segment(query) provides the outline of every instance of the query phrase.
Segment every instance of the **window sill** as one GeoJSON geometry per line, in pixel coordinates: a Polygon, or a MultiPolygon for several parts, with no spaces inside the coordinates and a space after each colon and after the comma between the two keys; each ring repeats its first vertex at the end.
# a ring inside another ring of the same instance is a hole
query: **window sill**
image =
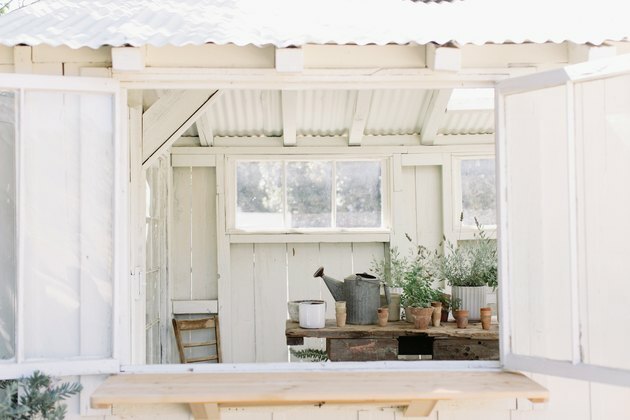
{"type": "Polygon", "coordinates": [[[403,406],[405,416],[430,416],[439,400],[527,398],[534,403],[546,402],[549,397],[549,391],[522,374],[506,372],[482,372],[433,371],[429,372],[318,372],[204,373],[158,374],[124,374],[111,376],[92,394],[91,401],[92,408],[108,408],[116,404],[150,404],[163,403],[190,404],[194,418],[220,419],[219,407],[233,407],[265,405],[376,403],[403,406]]]}
{"type": "Polygon", "coordinates": [[[229,239],[230,243],[328,243],[373,242],[390,242],[390,231],[381,231],[359,232],[353,232],[330,232],[322,233],[302,232],[280,233],[233,233],[229,234],[229,239]]]}

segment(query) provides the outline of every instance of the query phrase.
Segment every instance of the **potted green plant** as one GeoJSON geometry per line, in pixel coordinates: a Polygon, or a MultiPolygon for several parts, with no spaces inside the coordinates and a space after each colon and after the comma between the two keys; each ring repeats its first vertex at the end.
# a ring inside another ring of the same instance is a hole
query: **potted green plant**
{"type": "Polygon", "coordinates": [[[475,235],[475,239],[465,246],[455,247],[451,242],[444,239],[445,253],[436,258],[436,270],[439,278],[446,281],[452,288],[452,297],[461,300],[462,309],[469,311],[471,321],[479,321],[479,309],[486,306],[487,287],[497,288],[497,269],[498,263],[497,258],[496,241],[488,237],[481,224],[475,219],[478,231],[475,235]]]}
{"type": "Polygon", "coordinates": [[[441,292],[433,288],[432,284],[435,277],[433,260],[438,254],[432,253],[424,246],[417,246],[415,253],[406,266],[408,270],[404,273],[402,287],[402,300],[408,321],[415,322],[416,315],[421,314],[423,324],[426,318],[430,321],[433,310],[431,303],[438,300],[441,292]]]}
{"type": "Polygon", "coordinates": [[[370,270],[378,278],[384,281],[390,288],[390,301],[388,306],[385,295],[381,295],[381,307],[387,306],[389,310],[389,314],[388,321],[400,321],[402,287],[405,273],[408,269],[408,260],[400,255],[397,247],[392,247],[386,258],[379,260],[373,259],[370,270]]]}

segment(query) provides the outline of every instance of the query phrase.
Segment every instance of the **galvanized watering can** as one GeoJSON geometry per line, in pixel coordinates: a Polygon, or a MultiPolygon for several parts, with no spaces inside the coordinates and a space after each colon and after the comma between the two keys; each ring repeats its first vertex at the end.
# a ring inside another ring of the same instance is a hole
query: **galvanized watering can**
{"type": "Polygon", "coordinates": [[[368,325],[377,323],[377,310],[380,306],[380,289],[382,283],[384,286],[387,303],[390,303],[389,287],[372,275],[365,273],[353,274],[345,278],[343,282],[330,277],[324,274],[324,268],[320,267],[313,276],[322,278],[336,301],[346,301],[347,323],[351,324],[368,325]]]}

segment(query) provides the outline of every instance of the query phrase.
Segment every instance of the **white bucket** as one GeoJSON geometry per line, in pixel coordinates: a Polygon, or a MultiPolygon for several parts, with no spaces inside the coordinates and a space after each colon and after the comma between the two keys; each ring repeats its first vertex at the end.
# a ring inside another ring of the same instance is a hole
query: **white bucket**
{"type": "Polygon", "coordinates": [[[323,328],[325,325],[326,306],[324,301],[311,300],[309,301],[301,302],[299,305],[299,324],[301,328],[313,329],[314,328],[323,328]]]}

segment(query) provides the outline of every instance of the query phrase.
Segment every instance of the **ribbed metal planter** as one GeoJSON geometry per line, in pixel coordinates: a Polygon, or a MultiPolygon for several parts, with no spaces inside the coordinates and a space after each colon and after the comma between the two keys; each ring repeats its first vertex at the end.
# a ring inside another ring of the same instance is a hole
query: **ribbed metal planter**
{"type": "Polygon", "coordinates": [[[485,286],[473,287],[452,286],[452,300],[459,299],[461,300],[461,309],[468,310],[469,312],[469,321],[480,321],[480,308],[485,307],[486,305],[486,299],[487,289],[485,286]]]}

